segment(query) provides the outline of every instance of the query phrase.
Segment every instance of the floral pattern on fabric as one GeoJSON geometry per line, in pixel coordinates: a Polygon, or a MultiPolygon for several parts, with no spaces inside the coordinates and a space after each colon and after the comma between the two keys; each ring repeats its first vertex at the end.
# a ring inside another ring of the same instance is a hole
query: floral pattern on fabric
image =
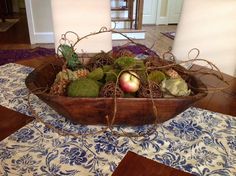
{"type": "MultiPolygon", "coordinates": [[[[206,176],[211,175],[228,176],[232,176],[236,175],[236,117],[226,115],[192,107],[172,119],[158,126],[153,134],[137,138],[120,137],[114,136],[108,131],[90,136],[82,136],[77,138],[72,136],[62,136],[45,127],[41,122],[33,121],[0,142],[0,175],[27,175],[41,176],[62,175],[73,176],[82,175],[107,176],[111,174],[128,151],[132,151],[166,165],[186,171],[196,175],[206,176]]],[[[31,115],[28,108],[27,99],[28,91],[25,85],[24,81],[26,77],[32,70],[31,68],[15,64],[7,64],[0,67],[0,105],[4,106],[27,115],[31,115]]],[[[104,126],[79,125],[71,122],[58,114],[35,96],[31,96],[31,104],[41,118],[52,125],[56,128],[75,133],[85,133],[94,132],[100,130],[104,126]]],[[[119,131],[124,130],[129,132],[144,133],[149,129],[148,125],[133,127],[127,127],[119,126],[114,129],[119,131]]]]}

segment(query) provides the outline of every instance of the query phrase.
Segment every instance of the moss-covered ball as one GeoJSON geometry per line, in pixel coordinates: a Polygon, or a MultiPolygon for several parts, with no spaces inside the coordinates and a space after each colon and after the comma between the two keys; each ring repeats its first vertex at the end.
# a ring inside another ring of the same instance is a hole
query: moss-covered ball
{"type": "Polygon", "coordinates": [[[113,69],[114,68],[110,65],[104,65],[103,67],[103,71],[104,73],[109,71],[113,69]]]}
{"type": "Polygon", "coordinates": [[[95,82],[97,81],[87,78],[80,78],[70,83],[67,90],[67,95],[71,97],[97,97],[99,94],[99,85],[95,82]]]}
{"type": "Polygon", "coordinates": [[[164,73],[160,71],[156,70],[157,71],[152,71],[148,76],[148,78],[149,80],[154,82],[158,84],[161,83],[165,78],[166,80],[166,77],[164,73]]]}
{"type": "Polygon", "coordinates": [[[103,69],[100,67],[99,67],[95,69],[88,74],[88,78],[95,80],[101,80],[103,78],[104,74],[103,69]]]}
{"type": "Polygon", "coordinates": [[[106,74],[105,79],[106,83],[109,82],[116,82],[117,81],[117,77],[120,71],[121,70],[116,69],[112,69],[114,70],[111,70],[107,72],[106,72],[105,76],[106,74]]]}
{"type": "Polygon", "coordinates": [[[132,57],[128,57],[125,56],[121,57],[115,60],[114,65],[119,68],[121,69],[125,69],[130,68],[134,66],[135,66],[136,62],[136,59],[132,57]]]}

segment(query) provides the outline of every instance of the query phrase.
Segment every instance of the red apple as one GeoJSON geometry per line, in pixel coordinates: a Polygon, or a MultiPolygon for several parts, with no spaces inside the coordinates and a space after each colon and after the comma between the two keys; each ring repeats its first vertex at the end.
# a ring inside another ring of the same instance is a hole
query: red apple
{"type": "Polygon", "coordinates": [[[132,71],[128,71],[130,72],[126,72],[122,73],[119,79],[120,86],[123,91],[128,93],[132,93],[136,92],[139,88],[140,84],[139,76],[134,72],[132,71]]]}

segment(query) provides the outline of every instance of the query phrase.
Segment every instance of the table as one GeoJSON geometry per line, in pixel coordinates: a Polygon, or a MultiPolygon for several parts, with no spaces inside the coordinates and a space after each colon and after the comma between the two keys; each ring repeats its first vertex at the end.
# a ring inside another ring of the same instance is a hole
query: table
{"type": "MultiPolygon", "coordinates": [[[[0,107],[1,117],[2,122],[6,122],[5,128],[12,129],[7,136],[19,127],[25,126],[18,131],[0,142],[0,161],[1,159],[0,175],[8,172],[29,175],[41,173],[45,175],[66,175],[109,175],[113,172],[125,155],[129,150],[161,163],[198,175],[209,174],[234,175],[236,164],[235,158],[236,154],[236,129],[236,121],[235,117],[221,114],[202,109],[192,107],[180,115],[176,117],[174,121],[169,121],[158,128],[156,132],[152,136],[147,136],[142,139],[119,138],[112,136],[109,132],[91,137],[75,138],[68,136],[61,136],[44,127],[41,123],[34,121],[30,118],[25,117],[12,119],[11,123],[20,124],[14,128],[10,126],[8,118],[12,116],[21,117],[18,113],[0,107]],[[32,121],[26,125],[25,125],[28,121],[32,121]],[[11,111],[11,115],[7,114],[11,111]]],[[[23,83],[24,77],[33,69],[13,64],[1,66],[0,72],[1,90],[0,104],[14,110],[30,115],[27,109],[25,97],[27,93],[23,83]],[[11,83],[11,87],[6,85],[11,83]],[[15,73],[18,75],[16,79],[15,73]]],[[[232,80],[232,86],[221,94],[209,95],[206,99],[199,102],[196,106],[200,107],[204,106],[211,110],[215,106],[215,110],[226,111],[228,106],[232,106],[230,113],[235,116],[235,99],[234,78],[226,78],[232,80]],[[214,96],[219,96],[226,106],[217,107],[221,105],[214,96]],[[222,97],[231,102],[229,103],[223,101],[222,97]]],[[[70,130],[95,130],[100,127],[89,126],[77,126],[66,121],[42,104],[38,107],[38,112],[53,124],[59,128],[66,127],[70,130]],[[55,121],[55,117],[59,118],[55,121]]],[[[19,62],[22,64],[33,66],[41,64],[39,60],[34,60],[19,62]]],[[[145,127],[130,129],[138,132],[146,130],[145,127]]],[[[54,58],[46,58],[49,61],[54,58]]],[[[208,84],[212,83],[208,80],[208,84]]]]}
{"type": "Polygon", "coordinates": [[[177,169],[172,168],[166,165],[159,163],[147,158],[141,156],[129,151],[122,160],[112,175],[113,176],[145,176],[149,175],[154,176],[174,176],[172,175],[179,176],[192,176],[192,174],[187,173],[177,169]],[[135,164],[129,164],[134,162],[135,160],[135,164]]]}

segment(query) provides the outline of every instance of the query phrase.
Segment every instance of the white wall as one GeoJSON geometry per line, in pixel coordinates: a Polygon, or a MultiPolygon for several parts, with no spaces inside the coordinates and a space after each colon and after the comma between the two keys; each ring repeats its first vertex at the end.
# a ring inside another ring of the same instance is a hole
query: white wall
{"type": "Polygon", "coordinates": [[[32,44],[37,43],[52,43],[54,39],[53,38],[53,28],[52,21],[51,8],[51,4],[50,0],[25,0],[25,4],[26,8],[28,23],[30,35],[30,40],[32,44]]]}

